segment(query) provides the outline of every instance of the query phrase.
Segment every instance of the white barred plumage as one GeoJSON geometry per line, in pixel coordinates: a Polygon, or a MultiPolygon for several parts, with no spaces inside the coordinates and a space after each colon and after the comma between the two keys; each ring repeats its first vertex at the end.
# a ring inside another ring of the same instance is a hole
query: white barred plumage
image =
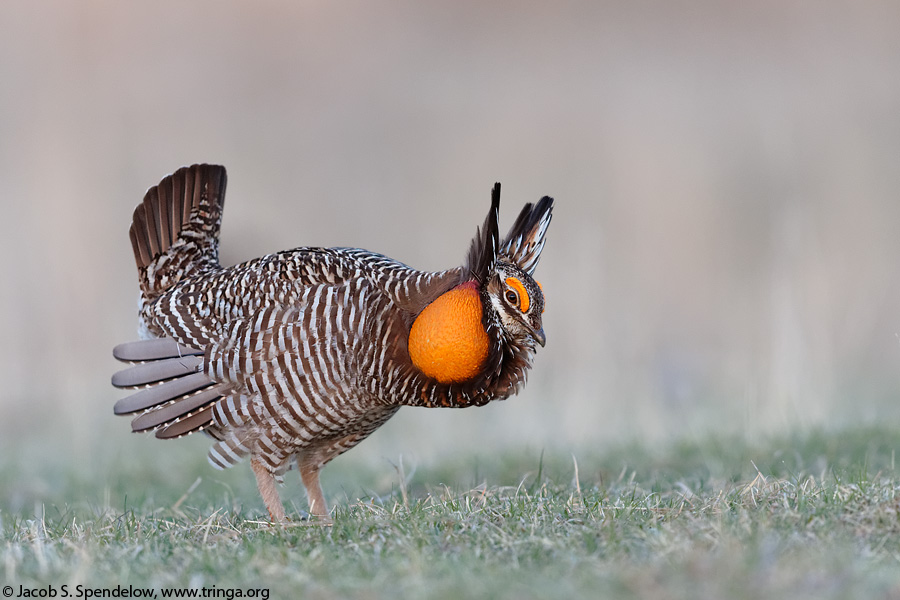
{"type": "Polygon", "coordinates": [[[211,464],[223,469],[249,456],[264,501],[274,521],[286,518],[274,482],[293,466],[298,467],[309,497],[311,514],[325,518],[329,513],[318,480],[319,470],[331,459],[355,446],[390,418],[402,405],[432,407],[468,407],[511,396],[523,383],[537,344],[543,345],[543,293],[532,277],[541,253],[552,212],[552,199],[545,197],[535,205],[526,204],[504,241],[499,238],[499,184],[495,185],[489,215],[473,240],[465,266],[438,272],[422,272],[379,254],[355,248],[301,248],[279,252],[224,269],[218,262],[218,236],[227,178],[223,166],[197,165],[181,169],[150,190],[135,212],[130,234],[141,284],[140,329],[151,338],[116,346],[113,356],[134,365],[113,375],[114,386],[139,390],[116,403],[115,414],[134,414],[133,431],[155,430],[158,438],[175,438],[202,430],[216,440],[208,452],[211,464]]]}

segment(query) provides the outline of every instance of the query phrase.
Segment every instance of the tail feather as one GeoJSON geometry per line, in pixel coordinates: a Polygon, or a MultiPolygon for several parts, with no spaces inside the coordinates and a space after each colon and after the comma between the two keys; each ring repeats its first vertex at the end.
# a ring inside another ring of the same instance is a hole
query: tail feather
{"type": "Polygon", "coordinates": [[[218,266],[218,238],[227,179],[224,166],[201,164],[182,168],[165,178],[157,185],[148,190],[142,202],[135,209],[129,234],[137,266],[140,273],[142,290],[147,294],[160,293],[181,279],[209,266],[218,266]]]}
{"type": "Polygon", "coordinates": [[[146,205],[143,203],[137,206],[133,215],[133,222],[129,232],[137,264],[139,268],[148,266],[158,253],[159,248],[155,233],[155,223],[148,224],[146,212],[146,205]],[[153,231],[149,231],[152,225],[153,231]]]}

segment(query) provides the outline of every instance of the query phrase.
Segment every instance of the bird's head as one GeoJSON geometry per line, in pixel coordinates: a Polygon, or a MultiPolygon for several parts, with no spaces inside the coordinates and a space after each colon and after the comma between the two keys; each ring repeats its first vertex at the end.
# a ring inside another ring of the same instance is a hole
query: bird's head
{"type": "Polygon", "coordinates": [[[534,342],[544,347],[546,340],[542,325],[542,314],[544,310],[544,295],[540,284],[533,278],[546,238],[546,234],[552,215],[553,199],[545,196],[536,205],[529,203],[524,206],[505,238],[501,241],[499,234],[499,214],[500,184],[496,183],[492,192],[492,205],[484,224],[478,231],[471,245],[466,266],[466,276],[472,277],[479,283],[482,295],[488,302],[487,309],[493,313],[507,341],[534,346],[534,342]]]}
{"type": "Polygon", "coordinates": [[[498,262],[496,272],[489,277],[485,285],[486,294],[494,311],[498,317],[502,328],[508,338],[520,343],[535,342],[541,346],[545,346],[546,340],[542,324],[542,316],[544,309],[544,295],[539,283],[525,271],[513,264],[498,262]]]}
{"type": "Polygon", "coordinates": [[[491,208],[485,221],[473,240],[458,284],[440,295],[421,311],[412,324],[408,340],[409,353],[413,363],[421,372],[442,383],[460,383],[492,378],[503,370],[504,357],[533,353],[537,345],[544,346],[546,339],[542,324],[544,297],[542,288],[532,277],[539,260],[552,212],[553,199],[544,196],[536,205],[526,204],[505,238],[501,241],[499,235],[499,209],[500,183],[493,187],[491,208]]]}

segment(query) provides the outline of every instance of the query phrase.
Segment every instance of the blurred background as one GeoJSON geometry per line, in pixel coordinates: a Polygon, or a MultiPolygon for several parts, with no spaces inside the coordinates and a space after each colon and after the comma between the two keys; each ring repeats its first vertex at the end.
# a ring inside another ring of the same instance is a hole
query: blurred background
{"type": "Polygon", "coordinates": [[[0,8],[0,336],[0,452],[43,462],[62,456],[88,464],[104,453],[133,453],[144,458],[205,452],[204,438],[165,443],[130,434],[128,420],[113,417],[112,346],[136,337],[137,280],[126,229],[145,190],[182,165],[214,161],[228,166],[229,182],[221,249],[225,264],[300,245],[361,246],[428,270],[458,265],[487,210],[492,183],[503,182],[502,228],[507,228],[523,203],[551,194],[558,202],[538,275],[547,294],[547,347],[539,352],[526,392],[506,402],[467,411],[406,409],[346,460],[408,456],[427,463],[451,452],[550,447],[570,452],[627,439],[657,440],[715,431],[754,435],[800,427],[840,427],[876,421],[900,423],[900,4],[891,1],[629,2],[185,2],[43,1],[6,0],[0,8]]]}

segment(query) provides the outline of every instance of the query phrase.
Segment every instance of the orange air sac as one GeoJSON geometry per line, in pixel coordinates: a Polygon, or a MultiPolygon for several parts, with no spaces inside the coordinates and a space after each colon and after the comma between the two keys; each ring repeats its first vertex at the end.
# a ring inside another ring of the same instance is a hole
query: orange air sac
{"type": "Polygon", "coordinates": [[[470,380],[479,373],[487,357],[489,340],[482,323],[482,303],[475,282],[466,282],[444,293],[427,306],[418,316],[411,327],[408,343],[409,353],[414,365],[426,375],[442,383],[457,383],[470,380]]]}

